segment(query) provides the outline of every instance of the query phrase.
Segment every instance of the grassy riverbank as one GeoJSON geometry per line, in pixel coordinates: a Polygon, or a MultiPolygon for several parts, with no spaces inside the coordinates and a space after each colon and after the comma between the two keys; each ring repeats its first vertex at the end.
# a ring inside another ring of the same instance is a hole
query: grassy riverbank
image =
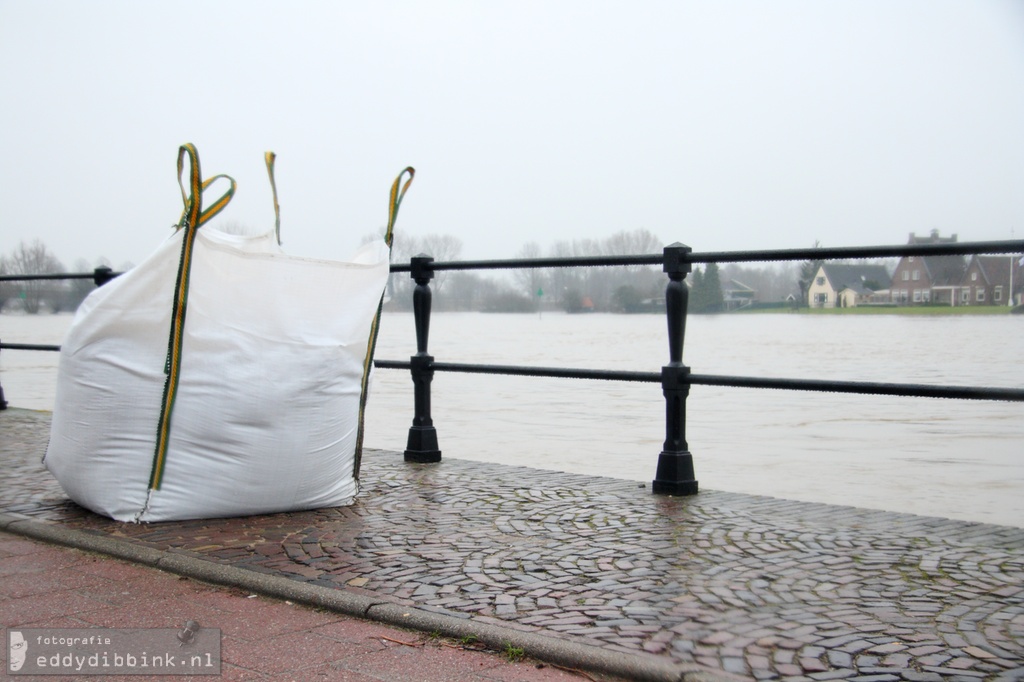
{"type": "Polygon", "coordinates": [[[779,314],[820,315],[904,315],[927,316],[976,316],[1009,315],[1013,309],[1007,306],[916,306],[890,307],[862,306],[850,308],[802,308],[798,309],[786,308],[743,310],[736,313],[749,314],[779,314]]]}

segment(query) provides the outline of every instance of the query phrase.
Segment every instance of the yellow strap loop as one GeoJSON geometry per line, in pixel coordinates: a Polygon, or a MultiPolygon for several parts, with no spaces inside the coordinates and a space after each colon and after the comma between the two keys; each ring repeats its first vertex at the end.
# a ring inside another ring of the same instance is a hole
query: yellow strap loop
{"type": "MultiPolygon", "coordinates": [[[[200,213],[197,226],[200,227],[205,224],[211,219],[224,210],[233,197],[237,187],[237,183],[232,177],[225,174],[218,174],[202,182],[200,195],[202,195],[213,183],[220,179],[226,179],[229,183],[229,188],[216,200],[207,208],[200,213]]],[[[190,204],[188,198],[185,198],[185,208],[177,225],[175,225],[175,229],[180,229],[186,225],[186,219],[190,204]]],[[[182,188],[184,198],[184,188],[182,188]]]]}
{"type": "Polygon", "coordinates": [[[392,186],[390,194],[389,214],[387,227],[384,239],[389,248],[393,245],[393,230],[395,222],[401,202],[414,177],[415,171],[413,167],[407,167],[397,176],[392,186]],[[409,176],[403,186],[401,183],[401,179],[407,174],[409,176]]]}
{"type": "Polygon", "coordinates": [[[272,150],[265,152],[265,161],[272,190],[275,215],[275,232],[278,244],[281,245],[280,230],[280,209],[278,201],[278,197],[274,172],[274,166],[276,159],[276,155],[272,150]]]}
{"type": "Polygon", "coordinates": [[[197,227],[201,212],[202,194],[201,170],[197,150],[191,142],[180,146],[177,162],[178,180],[182,195],[184,210],[180,221],[177,227],[197,227]],[[189,192],[186,192],[182,177],[184,166],[184,159],[186,155],[190,158],[190,169],[189,192]]]}

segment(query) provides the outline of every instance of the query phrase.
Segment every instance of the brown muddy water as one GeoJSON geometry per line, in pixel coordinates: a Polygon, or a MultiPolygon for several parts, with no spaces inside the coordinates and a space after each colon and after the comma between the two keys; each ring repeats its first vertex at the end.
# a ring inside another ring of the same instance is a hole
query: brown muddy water
{"type": "MultiPolygon", "coordinates": [[[[897,511],[1024,527],[1024,404],[694,386],[688,402],[687,438],[701,488],[897,511]]],[[[688,319],[684,361],[695,373],[1009,387],[1024,387],[1024,317],[815,316],[785,314],[697,316],[688,319]]],[[[433,385],[433,416],[443,456],[613,477],[650,485],[664,438],[664,402],[657,384],[436,373],[433,385]]],[[[436,313],[431,320],[430,351],[439,361],[655,371],[668,360],[666,321],[661,315],[498,315],[474,313],[436,313]]],[[[376,370],[367,415],[366,446],[402,451],[413,414],[413,388],[407,371],[376,370]]],[[[3,351],[0,355],[0,382],[12,407],[52,410],[58,361],[58,353],[3,351]]],[[[6,342],[60,343],[72,319],[70,315],[23,316],[0,315],[0,339],[6,342]]],[[[416,350],[412,314],[388,313],[384,316],[376,358],[405,361],[416,350]]]]}

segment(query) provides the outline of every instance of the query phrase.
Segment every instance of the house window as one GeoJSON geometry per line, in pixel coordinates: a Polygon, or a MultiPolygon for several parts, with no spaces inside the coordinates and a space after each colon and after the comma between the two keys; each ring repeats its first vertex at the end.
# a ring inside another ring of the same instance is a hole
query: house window
{"type": "Polygon", "coordinates": [[[985,301],[985,291],[983,287],[978,287],[976,290],[976,299],[979,303],[985,301]]]}
{"type": "Polygon", "coordinates": [[[916,269],[913,273],[912,279],[915,281],[919,281],[920,277],[920,271],[916,269]]]}
{"type": "Polygon", "coordinates": [[[922,298],[923,302],[930,302],[930,290],[926,289],[922,291],[922,298]]]}
{"type": "Polygon", "coordinates": [[[825,278],[823,277],[817,277],[816,280],[816,284],[822,287],[825,283],[825,278]]]}
{"type": "Polygon", "coordinates": [[[971,275],[971,280],[972,282],[977,281],[977,272],[972,272],[971,275]]]}
{"type": "Polygon", "coordinates": [[[970,303],[970,287],[964,287],[961,291],[961,301],[964,303],[970,303]]]}
{"type": "Polygon", "coordinates": [[[1003,286],[996,286],[994,290],[994,294],[993,299],[996,302],[1002,302],[1003,286]]]}
{"type": "Polygon", "coordinates": [[[916,303],[920,303],[922,300],[922,294],[920,289],[913,289],[913,301],[916,303]]]}
{"type": "Polygon", "coordinates": [[[908,262],[912,263],[914,262],[914,258],[915,257],[911,256],[909,257],[908,258],[908,262]]]}
{"type": "Polygon", "coordinates": [[[909,281],[909,271],[903,271],[902,274],[902,280],[905,281],[909,281]]]}

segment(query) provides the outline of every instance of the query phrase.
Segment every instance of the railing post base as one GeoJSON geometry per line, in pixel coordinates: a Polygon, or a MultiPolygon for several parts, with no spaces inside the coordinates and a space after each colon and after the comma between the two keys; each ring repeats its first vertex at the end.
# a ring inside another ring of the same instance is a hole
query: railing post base
{"type": "Polygon", "coordinates": [[[695,495],[698,491],[698,483],[694,478],[693,458],[690,452],[660,452],[656,477],[652,484],[652,493],[661,495],[682,496],[695,495]]]}
{"type": "Polygon", "coordinates": [[[685,411],[686,399],[689,392],[689,368],[680,364],[671,364],[662,368],[662,382],[666,403],[666,439],[658,463],[656,477],[652,484],[652,493],[657,494],[679,496],[692,495],[698,493],[698,483],[695,479],[693,459],[685,439],[685,411]]]}
{"type": "Polygon", "coordinates": [[[414,426],[409,429],[407,448],[404,453],[404,461],[416,463],[435,463],[440,462],[442,453],[438,448],[438,443],[436,429],[432,426],[418,427],[414,426]]]}
{"type": "Polygon", "coordinates": [[[429,463],[441,462],[441,453],[439,449],[436,429],[433,424],[430,414],[430,387],[433,376],[433,357],[425,353],[410,357],[411,371],[414,384],[415,412],[413,423],[409,430],[406,449],[404,453],[406,462],[429,463]]]}
{"type": "Polygon", "coordinates": [[[5,398],[2,385],[0,385],[0,410],[6,410],[7,408],[8,404],[5,398]]]}

